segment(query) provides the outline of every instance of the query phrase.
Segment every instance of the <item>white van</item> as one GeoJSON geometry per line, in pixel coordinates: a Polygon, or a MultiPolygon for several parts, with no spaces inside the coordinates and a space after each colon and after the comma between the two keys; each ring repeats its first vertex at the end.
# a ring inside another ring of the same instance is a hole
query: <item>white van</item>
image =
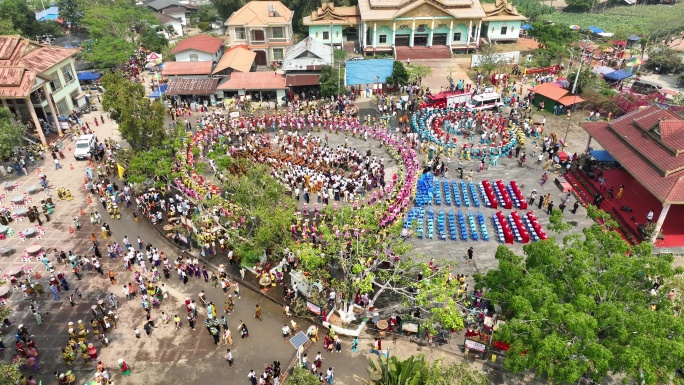
{"type": "Polygon", "coordinates": [[[470,101],[466,102],[466,108],[469,110],[482,111],[480,110],[498,109],[503,108],[504,104],[500,94],[499,94],[488,89],[484,93],[477,95],[473,96],[470,101]]]}
{"type": "Polygon", "coordinates": [[[93,133],[88,135],[82,135],[77,139],[76,147],[74,152],[74,156],[76,160],[85,159],[89,156],[90,152],[95,149],[96,145],[96,137],[93,133]]]}

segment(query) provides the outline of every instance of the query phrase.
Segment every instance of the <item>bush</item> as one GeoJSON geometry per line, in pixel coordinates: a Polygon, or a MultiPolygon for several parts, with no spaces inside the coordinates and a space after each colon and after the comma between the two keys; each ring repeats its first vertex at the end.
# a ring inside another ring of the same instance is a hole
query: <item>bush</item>
{"type": "Polygon", "coordinates": [[[211,31],[212,29],[211,23],[207,22],[199,22],[197,25],[199,29],[203,32],[211,31]]]}

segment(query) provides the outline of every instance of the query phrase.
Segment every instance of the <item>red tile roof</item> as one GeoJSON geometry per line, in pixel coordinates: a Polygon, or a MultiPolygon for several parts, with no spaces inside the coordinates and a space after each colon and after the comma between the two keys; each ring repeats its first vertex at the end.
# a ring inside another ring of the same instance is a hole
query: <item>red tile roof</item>
{"type": "Polygon", "coordinates": [[[24,98],[29,96],[31,89],[34,85],[36,77],[41,77],[41,74],[78,53],[79,49],[70,49],[59,47],[42,45],[17,36],[0,36],[0,98],[24,98]]]}
{"type": "MultiPolygon", "coordinates": [[[[0,84],[0,98],[24,98],[29,97],[30,93],[35,81],[36,73],[22,68],[19,72],[11,68],[8,72],[12,72],[12,81],[16,83],[6,83],[3,81],[1,82],[5,84],[0,84]]],[[[0,78],[5,73],[7,68],[2,68],[0,71],[0,78]]]]}
{"type": "Polygon", "coordinates": [[[240,90],[244,89],[249,90],[271,90],[286,89],[286,77],[277,73],[268,71],[269,72],[250,72],[246,73],[240,72],[233,72],[230,77],[229,80],[218,86],[218,89],[223,90],[240,90]]]}
{"type": "Polygon", "coordinates": [[[173,54],[189,50],[194,50],[213,54],[217,52],[224,43],[223,39],[206,35],[197,35],[192,37],[182,40],[169,52],[173,54]]]}
{"type": "Polygon", "coordinates": [[[162,73],[163,76],[195,75],[209,75],[211,72],[213,63],[210,61],[204,61],[200,62],[169,62],[165,63],[162,73]]]}
{"type": "MultiPolygon", "coordinates": [[[[650,192],[663,203],[684,204],[684,154],[679,155],[675,152],[668,150],[656,132],[644,132],[643,126],[648,122],[653,122],[652,128],[657,126],[659,122],[666,121],[665,127],[668,131],[679,124],[684,123],[684,119],[656,106],[651,106],[633,112],[609,122],[585,122],[581,124],[585,131],[605,149],[650,192]]],[[[676,135],[678,140],[684,136],[679,129],[666,135],[665,142],[669,135],[676,135]]]]}
{"type": "Polygon", "coordinates": [[[31,69],[39,72],[43,72],[47,70],[71,57],[76,55],[79,51],[79,49],[72,49],[54,46],[45,46],[32,51],[21,58],[22,63],[31,69]]]}

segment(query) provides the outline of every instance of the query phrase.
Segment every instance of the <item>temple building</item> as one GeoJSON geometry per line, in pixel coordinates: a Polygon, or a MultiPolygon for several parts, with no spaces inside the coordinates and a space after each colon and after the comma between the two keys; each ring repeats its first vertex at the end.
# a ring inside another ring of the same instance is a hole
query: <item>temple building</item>
{"type": "Polygon", "coordinates": [[[359,8],[355,6],[345,6],[335,7],[332,2],[326,2],[308,16],[303,17],[303,25],[308,26],[309,36],[319,42],[326,44],[331,44],[340,47],[347,41],[353,42],[352,38],[358,38],[358,28],[360,21],[360,17],[359,8]]]}
{"type": "Polygon", "coordinates": [[[498,0],[493,4],[480,4],[479,0],[359,0],[360,23],[359,28],[359,45],[365,54],[382,53],[393,53],[397,59],[403,60],[405,56],[413,54],[417,58],[426,58],[451,57],[451,52],[473,50],[479,47],[486,38],[492,41],[517,41],[521,22],[527,19],[518,13],[516,9],[505,0],[498,0]]]}

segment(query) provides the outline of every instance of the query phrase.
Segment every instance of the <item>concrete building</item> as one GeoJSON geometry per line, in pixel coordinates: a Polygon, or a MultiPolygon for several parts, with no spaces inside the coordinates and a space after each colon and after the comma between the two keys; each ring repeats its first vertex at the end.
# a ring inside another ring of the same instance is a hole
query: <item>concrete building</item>
{"type": "Polygon", "coordinates": [[[518,40],[520,31],[521,24],[529,19],[520,14],[515,7],[506,0],[496,0],[496,3],[483,3],[482,6],[487,16],[483,20],[484,26],[482,32],[482,36],[487,38],[488,42],[514,42],[518,40]]]}
{"type": "Polygon", "coordinates": [[[308,26],[308,36],[324,44],[332,44],[335,46],[342,46],[348,37],[358,39],[358,27],[361,19],[358,6],[349,6],[335,7],[332,2],[327,2],[303,18],[303,25],[308,26]]]}
{"type": "Polygon", "coordinates": [[[42,45],[19,36],[0,36],[0,99],[3,106],[9,108],[21,121],[29,126],[27,133],[29,138],[41,143],[47,145],[46,137],[55,134],[63,135],[59,117],[68,117],[76,107],[85,106],[85,95],[82,91],[75,70],[73,58],[80,50],[42,45]]]}
{"type": "Polygon", "coordinates": [[[256,66],[264,66],[283,61],[287,49],[293,42],[292,22],[294,13],[279,1],[251,1],[230,16],[225,23],[229,46],[241,45],[256,53],[255,62],[256,66]]]}
{"type": "Polygon", "coordinates": [[[196,35],[180,41],[179,41],[175,47],[169,52],[175,55],[176,61],[191,61],[200,62],[204,61],[215,62],[219,61],[224,51],[224,43],[223,39],[207,35],[196,35]]]}
{"type": "Polygon", "coordinates": [[[166,38],[170,40],[176,37],[182,37],[184,34],[183,28],[183,24],[182,20],[168,15],[163,13],[155,13],[155,16],[159,22],[160,25],[165,27],[170,25],[174,31],[174,36],[165,31],[163,32],[166,38]]]}

